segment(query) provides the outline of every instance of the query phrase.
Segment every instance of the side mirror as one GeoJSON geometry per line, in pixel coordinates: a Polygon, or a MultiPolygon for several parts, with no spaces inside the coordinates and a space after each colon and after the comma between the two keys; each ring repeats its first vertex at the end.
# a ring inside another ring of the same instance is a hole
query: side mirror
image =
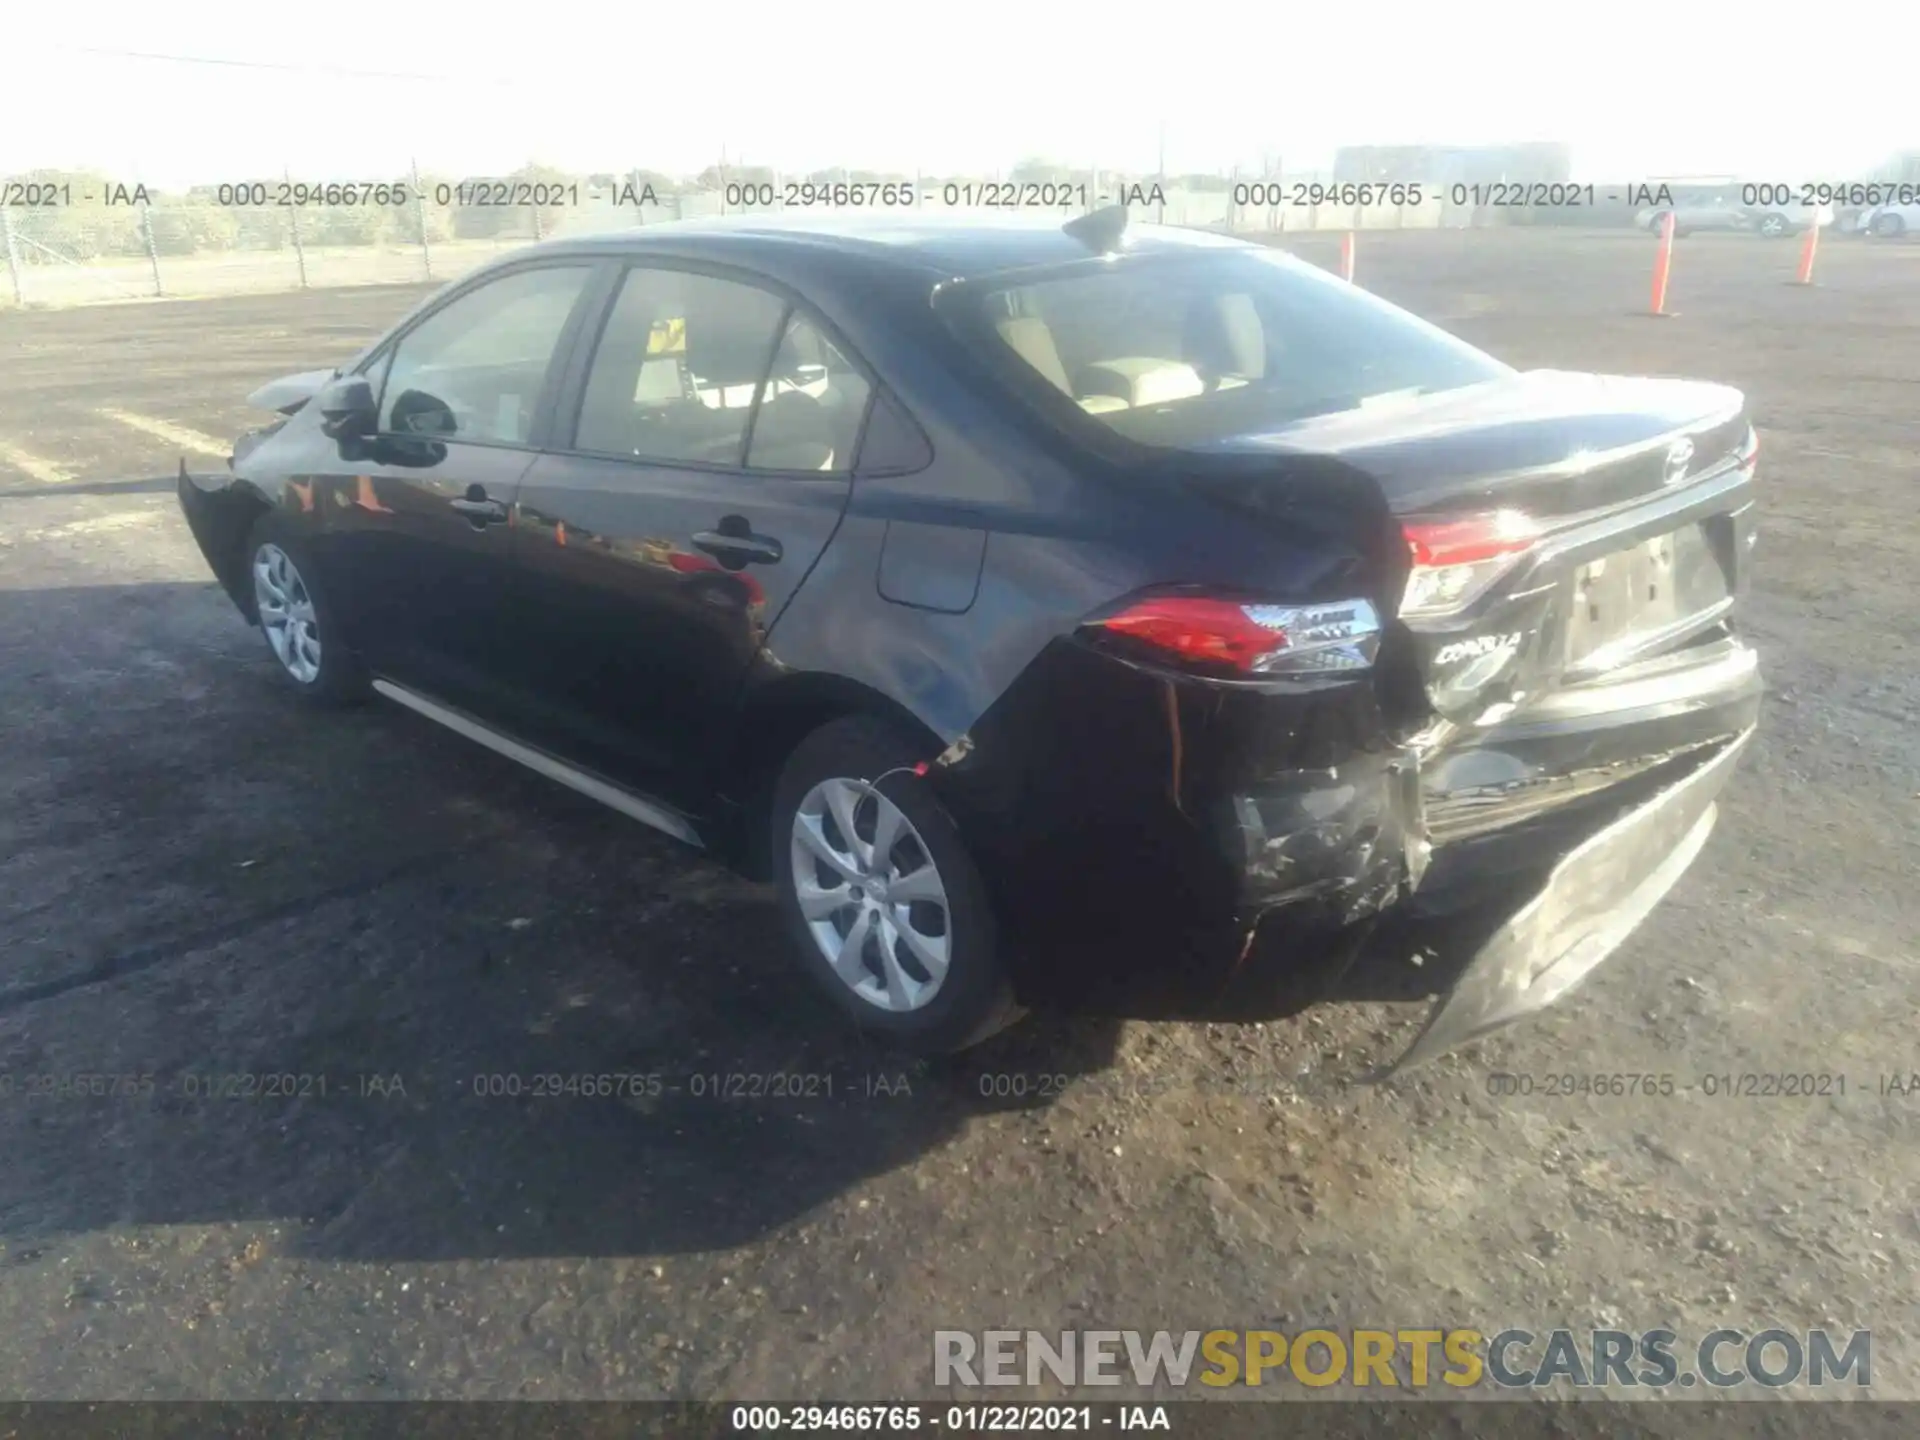
{"type": "Polygon", "coordinates": [[[363,438],[374,433],[377,427],[378,407],[372,386],[364,376],[344,376],[331,381],[319,392],[314,402],[322,417],[322,432],[331,438],[342,440],[363,438]]]}

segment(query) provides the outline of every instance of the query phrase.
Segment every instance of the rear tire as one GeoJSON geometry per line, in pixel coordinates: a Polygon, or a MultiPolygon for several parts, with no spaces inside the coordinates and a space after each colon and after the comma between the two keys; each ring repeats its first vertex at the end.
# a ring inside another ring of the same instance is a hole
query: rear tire
{"type": "Polygon", "coordinates": [[[1777,238],[1787,235],[1791,227],[1785,216],[1778,214],[1768,214],[1761,217],[1757,228],[1762,237],[1777,238]]]}
{"type": "Polygon", "coordinates": [[[368,694],[368,678],[357,657],[349,649],[328,596],[317,584],[316,569],[304,544],[278,514],[269,511],[256,521],[245,540],[246,580],[252,591],[256,621],[262,630],[282,684],[312,705],[332,708],[354,703],[368,694]]]}
{"type": "Polygon", "coordinates": [[[1888,214],[1876,217],[1871,228],[1874,235],[1881,238],[1893,239],[1902,236],[1906,227],[1903,218],[1897,215],[1888,214]]]}
{"type": "Polygon", "coordinates": [[[775,788],[770,816],[774,879],[784,923],[807,972],[835,1004],[863,1029],[920,1055],[951,1053],[982,1041],[1019,1017],[998,952],[995,922],[985,885],[953,822],[925,781],[911,772],[926,751],[884,722],[865,715],[832,721],[809,736],[791,754],[775,788]]]}

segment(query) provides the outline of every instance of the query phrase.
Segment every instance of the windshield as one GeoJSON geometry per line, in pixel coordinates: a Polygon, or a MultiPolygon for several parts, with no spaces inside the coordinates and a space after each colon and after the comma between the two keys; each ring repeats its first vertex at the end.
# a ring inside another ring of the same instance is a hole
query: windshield
{"type": "Polygon", "coordinates": [[[1069,424],[1078,414],[1136,442],[1155,447],[1190,447],[1303,419],[1477,384],[1512,373],[1508,367],[1439,329],[1324,272],[1270,251],[1233,249],[1199,254],[1083,263],[1001,284],[991,279],[956,291],[950,319],[1009,380],[1069,424]]]}

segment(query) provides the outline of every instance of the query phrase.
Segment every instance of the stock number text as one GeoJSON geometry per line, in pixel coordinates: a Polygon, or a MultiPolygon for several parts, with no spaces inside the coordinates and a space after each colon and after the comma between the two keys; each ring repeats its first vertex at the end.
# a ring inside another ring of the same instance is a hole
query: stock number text
{"type": "Polygon", "coordinates": [[[729,206],[802,208],[809,207],[845,207],[872,208],[911,207],[917,203],[916,188],[909,182],[735,182],[723,186],[723,202],[729,206]]]}
{"type": "Polygon", "coordinates": [[[1741,204],[1754,207],[1815,207],[1823,205],[1870,207],[1885,205],[1920,205],[1920,183],[1853,182],[1824,184],[1811,182],[1798,184],[1778,183],[1755,183],[1742,186],[1741,204]]]}
{"type": "Polygon", "coordinates": [[[257,181],[221,184],[216,187],[215,204],[224,207],[333,207],[356,206],[386,207],[403,206],[411,202],[413,193],[405,183],[367,182],[334,182],[310,184],[289,181],[273,182],[257,181]]]}
{"type": "Polygon", "coordinates": [[[1237,183],[1232,188],[1232,203],[1259,207],[1336,205],[1365,207],[1379,205],[1422,205],[1427,191],[1421,183],[1377,182],[1304,182],[1260,181],[1237,183]]]}
{"type": "Polygon", "coordinates": [[[733,1406],[730,1415],[730,1428],[736,1431],[810,1431],[835,1430],[878,1431],[920,1430],[923,1422],[923,1411],[919,1405],[791,1405],[733,1406]]]}

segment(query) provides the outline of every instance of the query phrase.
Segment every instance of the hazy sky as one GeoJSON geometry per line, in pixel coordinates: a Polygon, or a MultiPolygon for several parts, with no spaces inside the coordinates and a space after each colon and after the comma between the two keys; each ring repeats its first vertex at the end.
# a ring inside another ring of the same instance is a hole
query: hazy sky
{"type": "Polygon", "coordinates": [[[1717,173],[1788,182],[1844,178],[1920,142],[1920,110],[1911,76],[1920,6],[1865,0],[1770,6],[1710,0],[1355,4],[1129,0],[1093,4],[984,0],[920,10],[910,4],[801,0],[659,3],[493,0],[422,6],[354,0],[299,4],[101,0],[63,6],[28,1],[0,21],[0,176],[39,166],[88,166],[166,187],[292,171],[296,179],[376,179],[403,172],[410,157],[430,170],[488,175],[534,159],[572,169],[697,171],[721,155],[794,172],[839,163],[911,173],[1004,169],[1026,156],[1151,172],[1164,124],[1169,170],[1251,168],[1275,154],[1291,169],[1327,164],[1337,144],[1567,141],[1581,179],[1717,173]],[[242,63],[198,64],[87,52],[92,49],[242,63]]]}

